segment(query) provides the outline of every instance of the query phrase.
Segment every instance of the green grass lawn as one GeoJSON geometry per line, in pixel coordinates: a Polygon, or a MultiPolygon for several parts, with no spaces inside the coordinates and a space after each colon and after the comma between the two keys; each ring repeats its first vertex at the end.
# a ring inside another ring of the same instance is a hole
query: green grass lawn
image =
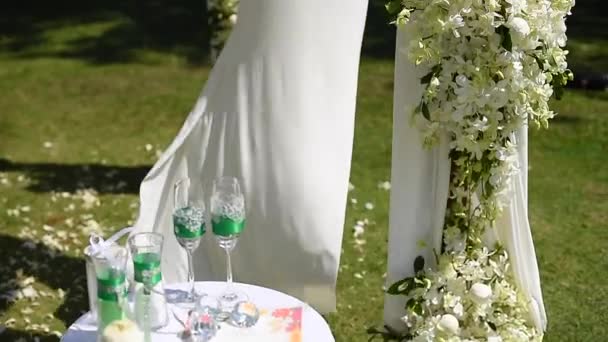
{"type": "MultiPolygon", "coordinates": [[[[58,341],[52,331],[61,332],[87,308],[86,283],[81,249],[86,245],[89,231],[98,230],[107,235],[130,222],[137,212],[139,181],[177,132],[204,84],[210,68],[204,64],[204,49],[195,48],[205,34],[189,33],[188,21],[178,21],[181,35],[167,33],[118,5],[102,11],[103,2],[92,2],[89,13],[33,13],[0,18],[0,28],[7,28],[12,19],[21,26],[0,32],[0,329],[1,341],[31,340],[58,341]],[[27,298],[8,300],[6,295],[20,288],[27,298]]],[[[604,165],[608,148],[608,93],[568,91],[564,100],[553,104],[559,114],[548,131],[532,130],[530,146],[530,217],[536,244],[549,323],[546,341],[603,341],[608,334],[608,286],[605,281],[608,271],[608,172],[604,165]]],[[[366,327],[381,324],[383,275],[385,271],[389,192],[378,188],[378,183],[390,179],[393,62],[390,57],[391,29],[383,26],[380,2],[373,3],[360,73],[355,142],[351,180],[355,187],[350,196],[358,204],[349,204],[338,289],[338,312],[327,316],[338,342],[366,341],[366,327]],[[357,220],[371,221],[363,237],[365,245],[356,244],[351,230],[357,220]],[[366,202],[375,204],[372,210],[365,209],[366,202]]],[[[587,21],[577,18],[573,17],[572,62],[585,68],[595,67],[605,71],[608,53],[605,33],[587,34],[587,21]]],[[[587,13],[601,2],[579,1],[581,13],[587,13]]],[[[592,25],[606,25],[600,19],[592,25]]]]}

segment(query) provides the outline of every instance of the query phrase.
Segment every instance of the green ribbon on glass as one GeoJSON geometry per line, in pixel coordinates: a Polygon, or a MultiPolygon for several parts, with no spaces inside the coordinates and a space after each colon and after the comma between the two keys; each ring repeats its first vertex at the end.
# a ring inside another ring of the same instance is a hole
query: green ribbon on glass
{"type": "Polygon", "coordinates": [[[119,298],[119,293],[121,297],[126,297],[127,293],[126,282],[126,277],[124,273],[119,273],[121,274],[111,275],[107,278],[97,278],[97,282],[98,288],[97,294],[98,298],[103,300],[110,301],[118,302],[119,298]]]}
{"type": "Polygon", "coordinates": [[[142,253],[134,256],[134,279],[136,282],[149,284],[149,285],[153,286],[160,282],[162,278],[161,267],[160,255],[153,253],[142,253]]]}
{"type": "Polygon", "coordinates": [[[245,219],[238,221],[236,221],[225,216],[220,216],[222,217],[217,217],[212,220],[213,233],[220,236],[228,236],[236,234],[240,234],[243,230],[245,225],[245,219]]]}
{"type": "Polygon", "coordinates": [[[174,230],[177,237],[184,238],[197,238],[202,236],[205,232],[206,231],[204,223],[194,231],[188,228],[188,226],[180,223],[174,222],[174,230]]]}

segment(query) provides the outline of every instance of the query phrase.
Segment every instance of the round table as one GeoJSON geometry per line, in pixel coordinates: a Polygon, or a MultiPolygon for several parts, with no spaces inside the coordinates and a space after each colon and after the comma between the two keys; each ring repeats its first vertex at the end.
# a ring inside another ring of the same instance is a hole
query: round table
{"type": "MultiPolygon", "coordinates": [[[[301,342],[331,342],[335,341],[328,325],[321,315],[305,303],[295,298],[283,293],[263,287],[239,283],[234,283],[237,290],[243,292],[261,309],[272,310],[286,308],[301,308],[301,342]]],[[[62,338],[61,342],[97,342],[97,327],[90,313],[86,313],[70,326],[62,338]]],[[[152,342],[184,342],[178,336],[179,332],[184,331],[183,326],[178,319],[183,320],[185,316],[179,317],[183,311],[169,303],[169,311],[170,321],[167,326],[153,334],[152,342]]],[[[196,282],[196,290],[217,297],[227,285],[223,282],[196,282]]],[[[165,290],[182,290],[186,289],[186,284],[175,284],[165,285],[165,290]]],[[[218,342],[228,341],[233,339],[222,338],[222,332],[237,328],[223,329],[223,326],[216,338],[218,342]]],[[[276,342],[283,342],[282,338],[277,337],[276,342]]],[[[269,342],[275,340],[264,339],[269,342]]]]}

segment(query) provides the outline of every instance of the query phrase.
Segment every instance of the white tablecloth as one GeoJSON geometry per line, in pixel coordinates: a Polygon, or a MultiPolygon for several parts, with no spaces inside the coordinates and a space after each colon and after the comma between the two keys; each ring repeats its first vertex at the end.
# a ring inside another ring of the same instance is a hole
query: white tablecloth
{"type": "MultiPolygon", "coordinates": [[[[254,303],[262,309],[271,309],[302,307],[302,319],[301,328],[302,342],[331,342],[335,341],[327,324],[321,315],[308,305],[288,295],[274,290],[252,285],[235,283],[237,290],[245,292],[254,303]]],[[[85,314],[72,324],[63,337],[61,342],[96,342],[97,334],[97,328],[90,314],[85,314]]],[[[153,334],[152,342],[182,342],[177,334],[184,329],[174,316],[173,311],[179,314],[183,312],[170,305],[169,309],[170,321],[166,327],[153,334]]],[[[212,295],[219,295],[226,285],[222,282],[196,282],[196,288],[200,291],[212,295]]],[[[228,335],[232,328],[225,327],[218,333],[217,340],[222,342],[230,339],[222,338],[222,334],[228,335]]],[[[184,289],[186,284],[165,285],[166,289],[184,289]]],[[[185,318],[181,315],[180,319],[185,318]]],[[[266,339],[267,342],[272,342],[266,339]]]]}

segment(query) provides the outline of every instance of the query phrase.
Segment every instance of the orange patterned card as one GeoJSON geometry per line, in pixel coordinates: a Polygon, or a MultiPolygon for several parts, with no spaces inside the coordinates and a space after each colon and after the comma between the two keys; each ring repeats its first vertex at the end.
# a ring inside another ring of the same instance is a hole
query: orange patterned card
{"type": "MultiPolygon", "coordinates": [[[[301,342],[302,338],[301,330],[302,316],[302,307],[297,307],[295,308],[286,308],[276,309],[270,312],[270,317],[273,318],[269,321],[273,332],[279,332],[288,333],[290,336],[290,342],[301,342]]],[[[262,312],[262,315],[268,314],[268,312],[262,312]]]]}
{"type": "Polygon", "coordinates": [[[294,307],[292,308],[264,309],[260,310],[260,318],[258,322],[254,327],[247,329],[236,328],[222,325],[222,328],[216,337],[217,342],[231,341],[248,342],[266,342],[270,341],[277,342],[302,342],[302,319],[303,311],[302,307],[294,307]]]}

